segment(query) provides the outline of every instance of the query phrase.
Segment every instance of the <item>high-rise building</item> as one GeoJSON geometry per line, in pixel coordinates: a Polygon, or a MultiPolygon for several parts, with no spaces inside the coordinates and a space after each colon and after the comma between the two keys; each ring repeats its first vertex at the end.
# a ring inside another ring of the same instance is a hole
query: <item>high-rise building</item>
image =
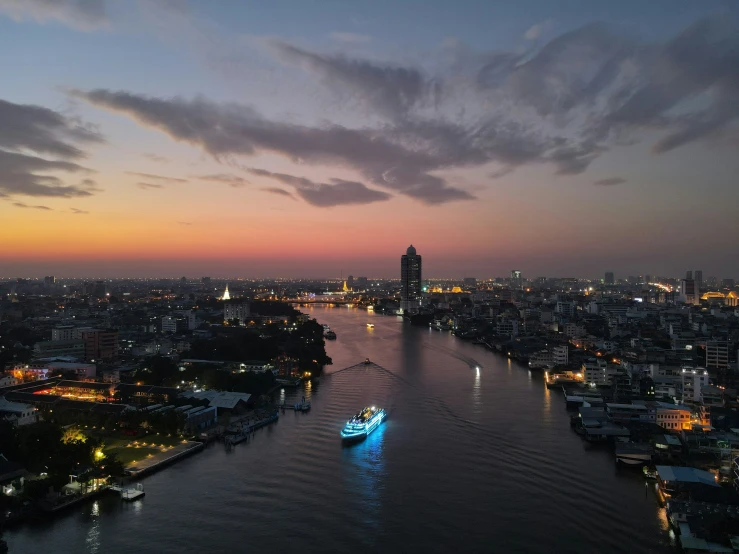
{"type": "Polygon", "coordinates": [[[613,272],[606,272],[605,274],[604,283],[607,285],[612,285],[615,283],[614,274],[613,272]]]}
{"type": "Polygon", "coordinates": [[[694,278],[696,289],[696,293],[700,295],[701,291],[704,290],[703,285],[703,274],[702,270],[695,270],[694,274],[694,278]]]}
{"type": "Polygon", "coordinates": [[[85,359],[89,361],[114,358],[118,353],[118,331],[115,329],[94,329],[87,328],[78,330],[79,335],[85,344],[85,359]]]}
{"type": "Polygon", "coordinates": [[[466,288],[473,288],[473,289],[477,287],[477,279],[473,277],[466,277],[462,280],[466,288]]]}
{"type": "Polygon", "coordinates": [[[686,270],[686,275],[685,279],[688,280],[693,280],[693,272],[689,270],[687,272],[686,270]]]}
{"type": "Polygon", "coordinates": [[[55,284],[55,277],[53,276],[45,276],[44,279],[44,285],[47,289],[55,284]]]}
{"type": "Polygon", "coordinates": [[[733,289],[735,286],[735,280],[731,278],[724,278],[723,281],[723,287],[726,288],[733,289]]]}
{"type": "Polygon", "coordinates": [[[700,304],[700,296],[696,288],[695,281],[692,279],[684,279],[680,281],[680,288],[678,301],[688,304],[696,305],[700,304]]]}
{"type": "Polygon", "coordinates": [[[517,290],[521,290],[523,287],[523,281],[522,272],[519,270],[511,270],[511,287],[517,290]]]}
{"type": "Polygon", "coordinates": [[[364,276],[359,276],[354,280],[354,284],[357,290],[359,291],[363,291],[367,289],[368,287],[368,278],[364,276]]]}
{"type": "Polygon", "coordinates": [[[350,290],[353,290],[354,288],[354,279],[353,275],[349,275],[346,281],[347,288],[350,290]]]}
{"type": "Polygon", "coordinates": [[[405,311],[414,311],[419,305],[422,295],[422,260],[421,256],[417,254],[416,250],[411,244],[407,250],[406,254],[401,257],[401,308],[405,311]]]}

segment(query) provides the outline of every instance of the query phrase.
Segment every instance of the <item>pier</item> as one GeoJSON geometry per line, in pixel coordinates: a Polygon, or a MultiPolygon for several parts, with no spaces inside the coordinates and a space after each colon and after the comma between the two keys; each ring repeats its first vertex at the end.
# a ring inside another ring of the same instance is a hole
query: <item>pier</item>
{"type": "Polygon", "coordinates": [[[278,408],[285,412],[285,410],[293,410],[297,412],[308,412],[311,408],[311,403],[306,401],[304,396],[301,401],[294,404],[284,404],[278,405],[278,408]]]}

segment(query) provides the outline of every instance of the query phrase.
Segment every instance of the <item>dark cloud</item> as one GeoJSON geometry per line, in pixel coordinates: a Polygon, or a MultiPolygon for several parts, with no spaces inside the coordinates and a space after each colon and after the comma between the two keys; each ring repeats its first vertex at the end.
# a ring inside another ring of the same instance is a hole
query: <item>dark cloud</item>
{"type": "Polygon", "coordinates": [[[0,148],[12,150],[26,149],[42,154],[48,154],[67,159],[76,159],[84,157],[85,153],[73,143],[86,142],[102,142],[102,136],[95,130],[81,124],[54,111],[39,106],[15,104],[0,99],[0,148]]]}
{"type": "Polygon", "coordinates": [[[440,86],[437,81],[429,80],[417,69],[387,64],[380,64],[368,61],[340,56],[332,56],[322,55],[307,51],[281,41],[272,41],[270,44],[281,60],[300,67],[310,73],[324,79],[328,88],[345,87],[368,105],[388,116],[395,117],[406,113],[416,104],[434,98],[440,86]]]}
{"type": "Polygon", "coordinates": [[[381,130],[365,129],[351,129],[337,125],[312,127],[273,121],[263,118],[253,108],[232,104],[217,104],[202,98],[189,101],[177,98],[165,100],[121,92],[95,90],[90,92],[76,91],[75,95],[95,105],[126,114],[143,124],[162,130],[175,139],[198,145],[217,158],[232,154],[252,155],[258,152],[275,152],[306,163],[342,165],[356,169],[374,184],[391,189],[430,204],[473,198],[468,192],[447,185],[445,180],[429,174],[432,170],[483,162],[495,153],[487,153],[475,146],[474,141],[490,140],[504,150],[503,157],[512,147],[500,139],[505,133],[480,132],[476,139],[466,138],[467,150],[453,142],[455,138],[465,137],[465,130],[450,124],[414,124],[407,127],[381,130]]]}
{"type": "Polygon", "coordinates": [[[152,161],[160,163],[168,163],[171,161],[169,158],[152,153],[143,153],[142,156],[152,161]]]}
{"type": "Polygon", "coordinates": [[[527,60],[516,59],[513,54],[508,55],[506,68],[509,72],[504,83],[506,91],[520,102],[534,108],[540,116],[565,113],[577,107],[581,108],[591,104],[617,79],[623,63],[634,54],[635,46],[628,40],[611,32],[605,24],[595,23],[571,31],[554,38],[527,60]]]}
{"type": "Polygon", "coordinates": [[[77,160],[87,155],[78,145],[103,142],[102,136],[94,129],[59,113],[39,106],[15,104],[0,99],[0,193],[16,195],[63,197],[88,196],[95,190],[83,182],[80,186],[64,184],[55,173],[84,173],[90,170],[70,160],[77,160]],[[39,156],[47,155],[62,159],[50,160],[39,156]]]}
{"type": "Polygon", "coordinates": [[[265,187],[260,189],[261,191],[288,197],[294,200],[295,198],[291,193],[281,188],[277,187],[265,187]]]}
{"type": "Polygon", "coordinates": [[[47,211],[52,211],[52,208],[46,207],[48,206],[38,205],[27,205],[23,203],[18,202],[14,202],[13,206],[26,209],[33,209],[47,211]]]}
{"type": "Polygon", "coordinates": [[[612,178],[606,178],[595,181],[593,184],[599,186],[612,186],[622,184],[627,180],[619,177],[614,177],[612,178]]]}
{"type": "Polygon", "coordinates": [[[177,178],[172,177],[146,173],[128,171],[126,174],[147,179],[151,180],[155,180],[170,183],[185,183],[189,182],[185,179],[177,178]]]}
{"type": "Polygon", "coordinates": [[[181,221],[176,222],[180,225],[185,226],[191,226],[192,224],[191,222],[181,221]]]}
{"type": "Polygon", "coordinates": [[[157,189],[161,189],[165,187],[164,186],[160,184],[155,184],[144,182],[139,182],[135,184],[139,188],[143,190],[157,189]]]}
{"type": "Polygon", "coordinates": [[[667,135],[653,146],[654,153],[662,153],[709,135],[731,124],[739,118],[739,106],[736,101],[739,91],[739,26],[730,19],[709,18],[696,22],[662,46],[656,49],[649,63],[644,63],[644,79],[618,107],[613,110],[604,118],[602,125],[609,129],[618,129],[622,127],[649,127],[667,130],[667,135]],[[680,115],[673,115],[670,111],[710,91],[709,107],[705,109],[691,109],[680,115]]]}
{"type": "MultiPolygon", "coordinates": [[[[390,199],[391,195],[381,191],[370,189],[361,183],[339,179],[330,179],[330,183],[317,183],[308,179],[287,174],[270,172],[266,170],[255,168],[249,168],[248,171],[255,175],[268,177],[293,187],[297,195],[310,204],[319,207],[329,207],[343,205],[366,204],[390,199]]],[[[277,188],[266,191],[278,194],[286,194],[285,190],[277,188]]]]}
{"type": "Polygon", "coordinates": [[[73,162],[48,160],[34,156],[0,150],[0,191],[12,195],[17,195],[59,197],[79,197],[92,195],[93,190],[88,186],[64,185],[60,178],[47,173],[66,172],[70,173],[85,172],[91,171],[73,162]]]}
{"type": "Polygon", "coordinates": [[[239,176],[231,174],[216,174],[212,175],[207,175],[193,176],[192,178],[219,183],[223,183],[235,188],[245,186],[249,184],[249,181],[239,176]]]}
{"type": "Polygon", "coordinates": [[[75,208],[70,208],[70,211],[74,214],[79,214],[77,215],[85,214],[89,214],[89,211],[79,209],[75,208]]]}
{"type": "Polygon", "coordinates": [[[108,18],[105,0],[0,0],[0,12],[4,12],[19,20],[30,18],[42,23],[50,20],[57,21],[79,30],[91,30],[108,24],[108,18]]]}

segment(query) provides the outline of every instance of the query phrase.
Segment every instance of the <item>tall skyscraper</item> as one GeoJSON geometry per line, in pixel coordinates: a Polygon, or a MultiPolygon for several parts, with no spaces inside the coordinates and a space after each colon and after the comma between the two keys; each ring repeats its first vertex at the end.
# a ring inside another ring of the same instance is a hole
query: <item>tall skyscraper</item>
{"type": "Polygon", "coordinates": [[[696,293],[699,294],[703,289],[703,274],[702,270],[695,270],[694,273],[694,278],[696,289],[696,293]]]}
{"type": "Polygon", "coordinates": [[[607,285],[613,285],[615,282],[614,277],[614,273],[612,272],[606,272],[605,274],[604,283],[607,285]]]}
{"type": "Polygon", "coordinates": [[[696,305],[700,304],[700,296],[696,288],[696,282],[692,279],[684,279],[680,281],[680,288],[678,300],[681,302],[688,304],[696,305]]]}
{"type": "Polygon", "coordinates": [[[692,280],[693,278],[693,272],[689,270],[690,271],[686,271],[686,275],[685,279],[688,280],[692,280]]]}
{"type": "Polygon", "coordinates": [[[417,254],[416,250],[412,245],[408,247],[406,254],[401,257],[401,308],[404,311],[413,311],[418,308],[422,293],[422,260],[421,256],[417,254]]]}

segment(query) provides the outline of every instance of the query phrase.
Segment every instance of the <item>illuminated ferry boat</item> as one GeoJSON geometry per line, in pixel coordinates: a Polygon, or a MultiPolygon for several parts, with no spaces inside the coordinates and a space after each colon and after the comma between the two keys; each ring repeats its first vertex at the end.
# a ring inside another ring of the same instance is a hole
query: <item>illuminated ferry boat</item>
{"type": "Polygon", "coordinates": [[[360,441],[364,439],[378,427],[386,419],[387,415],[384,409],[373,407],[365,408],[349,420],[341,432],[341,437],[344,442],[351,442],[360,441]]]}

